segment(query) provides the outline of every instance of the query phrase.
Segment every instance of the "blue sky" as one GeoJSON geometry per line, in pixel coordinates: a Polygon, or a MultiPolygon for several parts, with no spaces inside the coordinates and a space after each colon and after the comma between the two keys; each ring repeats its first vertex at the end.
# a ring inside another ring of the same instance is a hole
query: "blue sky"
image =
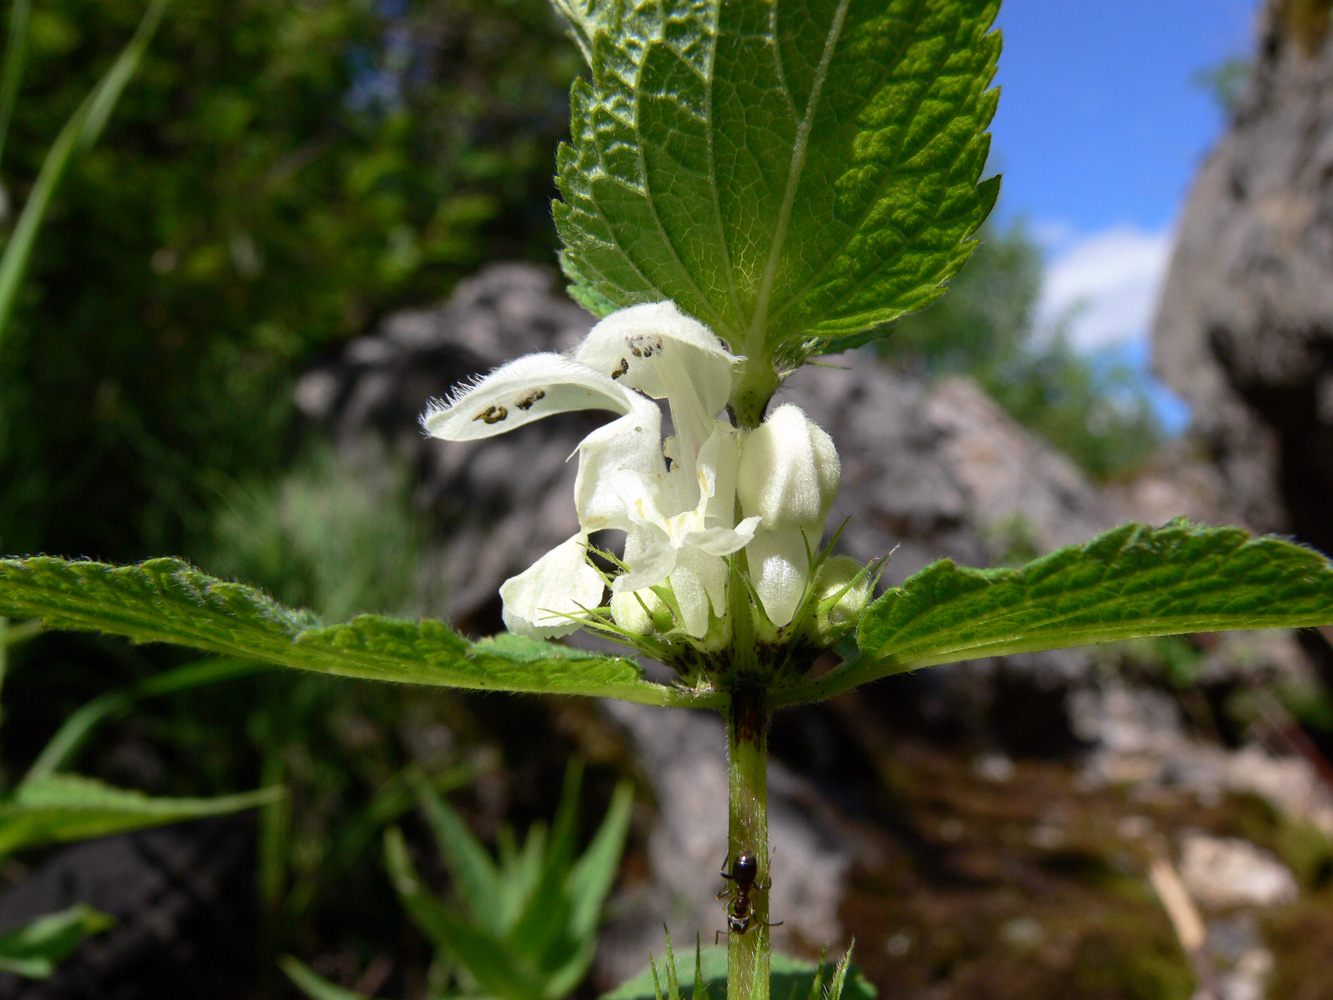
{"type": "Polygon", "coordinates": [[[1195,73],[1228,57],[1251,53],[1255,0],[1004,0],[998,22],[1005,41],[997,79],[1003,93],[993,127],[995,163],[1005,174],[1002,212],[1064,223],[1085,234],[1118,224],[1153,230],[1171,222],[1199,160],[1219,135],[1224,121],[1211,96],[1191,81],[1195,73]]]}
{"type": "Polygon", "coordinates": [[[1169,256],[1172,228],[1200,161],[1220,136],[1225,122],[1212,96],[1194,82],[1195,74],[1229,57],[1251,54],[1259,0],[1004,0],[998,22],[1005,39],[997,80],[1003,91],[993,127],[992,166],[1004,174],[998,217],[1001,222],[1023,217],[1046,249],[1048,272],[1041,313],[1048,323],[1079,305],[1071,331],[1074,342],[1088,350],[1112,348],[1123,356],[1146,359],[1146,339],[1159,284],[1169,256]]]}

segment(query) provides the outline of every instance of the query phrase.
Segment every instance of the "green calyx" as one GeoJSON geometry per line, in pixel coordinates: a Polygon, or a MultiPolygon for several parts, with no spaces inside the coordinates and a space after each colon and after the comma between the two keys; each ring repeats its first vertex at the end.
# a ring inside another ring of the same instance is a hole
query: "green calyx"
{"type": "Polygon", "coordinates": [[[818,657],[853,635],[882,568],[882,562],[866,565],[849,556],[831,554],[836,535],[827,548],[810,555],[808,582],[796,614],[787,625],[774,626],[751,582],[741,554],[730,559],[727,604],[721,615],[713,608],[706,633],[697,637],[685,629],[670,582],[653,587],[650,592],[615,595],[609,608],[598,609],[582,620],[585,627],[598,632],[672,668],[684,686],[696,690],[729,691],[741,686],[765,688],[804,680],[818,657]]]}

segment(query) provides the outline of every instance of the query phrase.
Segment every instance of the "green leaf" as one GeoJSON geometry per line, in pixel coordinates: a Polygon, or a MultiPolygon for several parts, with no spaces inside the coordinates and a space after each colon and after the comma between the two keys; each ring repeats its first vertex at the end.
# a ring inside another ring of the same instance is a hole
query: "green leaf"
{"type": "Polygon", "coordinates": [[[462,819],[433,788],[421,784],[417,789],[417,802],[433,834],[441,856],[452,878],[456,891],[476,922],[498,935],[503,934],[506,924],[497,904],[501,892],[500,874],[484,846],[472,833],[462,819]]]}
{"type": "MultiPolygon", "coordinates": [[[[819,965],[776,952],[771,955],[772,982],[770,995],[776,998],[808,996],[811,987],[821,972],[827,978],[837,974],[834,963],[819,965]]],[[[719,998],[726,996],[727,947],[704,948],[697,964],[710,997],[719,998]]],[[[601,1000],[651,1000],[654,996],[652,967],[603,996],[601,1000]]],[[[872,1000],[878,994],[856,969],[851,967],[846,976],[843,996],[849,1000],[872,1000]]],[[[680,990],[691,989],[696,981],[694,970],[677,973],[680,990]]]]}
{"type": "Polygon", "coordinates": [[[533,1000],[542,996],[541,984],[525,970],[517,967],[514,953],[505,943],[483,927],[446,909],[438,898],[425,887],[410,860],[400,830],[392,827],[385,835],[386,866],[396,889],[416,924],[434,943],[465,967],[484,995],[511,1000],[533,1000]]]}
{"type": "MultiPolygon", "coordinates": [[[[571,947],[572,895],[569,890],[569,881],[577,847],[583,768],[582,758],[576,755],[568,761],[556,816],[548,829],[536,823],[530,826],[522,854],[524,861],[531,857],[531,870],[519,883],[517,895],[523,902],[518,918],[507,930],[509,942],[518,950],[531,957],[538,968],[550,969],[562,959],[574,959],[574,964],[564,961],[564,975],[571,990],[583,976],[575,973],[580,956],[571,947]]],[[[505,882],[513,880],[518,871],[507,868],[504,874],[505,882]]],[[[578,944],[585,945],[590,935],[584,935],[578,944]]]]}
{"type": "Polygon", "coordinates": [[[602,13],[608,10],[608,5],[597,0],[552,0],[552,4],[567,22],[567,32],[580,49],[586,62],[592,63],[592,47],[596,27],[602,13]]]}
{"type": "Polygon", "coordinates": [[[269,665],[229,657],[217,658],[211,657],[156,674],[125,690],[110,692],[92,700],[68,716],[25,775],[25,782],[42,778],[64,767],[83,745],[95,727],[107,718],[124,714],[141,698],[178,691],[249,675],[261,670],[272,669],[269,665]]]}
{"type": "Polygon", "coordinates": [[[253,792],[200,799],[152,797],[138,791],[118,789],[83,776],[56,774],[19,784],[11,798],[0,806],[0,857],[27,847],[82,839],[237,811],[269,802],[281,795],[281,789],[264,789],[253,792]]]}
{"type": "MultiPolygon", "coordinates": [[[[110,68],[60,131],[47,154],[22,212],[0,258],[0,347],[4,342],[19,288],[26,272],[35,242],[55,192],[75,154],[93,145],[100,135],[114,107],[134,73],[171,0],[152,0],[132,37],[110,68]]],[[[21,73],[21,62],[12,67],[6,62],[4,87],[10,86],[9,75],[21,73]]],[[[21,13],[17,7],[12,14],[18,19],[21,13]]],[[[21,14],[26,22],[26,8],[21,14]]]]}
{"type": "Polygon", "coordinates": [[[711,327],[739,353],[764,358],[843,350],[841,341],[934,300],[972,251],[971,235],[994,204],[999,179],[977,184],[990,147],[987,129],[999,94],[989,89],[1001,43],[989,30],[999,0],[627,0],[599,18],[586,14],[576,0],[561,0],[591,54],[591,80],[577,80],[571,92],[571,142],[558,153],[560,200],[553,207],[576,297],[590,306],[602,300],[620,306],[668,298],[711,327]]]}
{"type": "Polygon", "coordinates": [[[717,698],[647,681],[633,660],[578,651],[555,644],[506,634],[471,643],[443,623],[430,620],[415,622],[365,615],[343,624],[323,626],[310,612],[286,608],[254,588],[213,578],[177,559],[161,558],[126,567],[45,557],[0,560],[0,616],[41,618],[48,627],[103,632],[143,642],[163,642],[341,676],[482,690],[611,696],[645,704],[711,707],[717,698]]]}
{"type": "Polygon", "coordinates": [[[291,981],[312,1000],[370,1000],[363,994],[342,988],[329,982],[292,956],[283,956],[279,961],[280,966],[291,981]]]}
{"type": "MultiPolygon", "coordinates": [[[[11,5],[7,36],[4,47],[3,67],[0,71],[0,164],[3,164],[3,150],[23,71],[23,65],[26,59],[31,0],[13,0],[11,5]]],[[[0,206],[7,195],[0,189],[0,206]]],[[[0,221],[5,221],[1,213],[0,221]]]]}
{"type": "MultiPolygon", "coordinates": [[[[382,783],[369,801],[345,817],[333,837],[325,838],[318,861],[302,874],[292,887],[285,905],[290,913],[304,913],[321,885],[336,881],[361,860],[367,847],[380,836],[382,830],[418,804],[418,789],[425,788],[434,794],[452,791],[474,781],[478,773],[471,764],[458,765],[429,776],[413,762],[382,783]]],[[[265,776],[265,784],[276,783],[265,776]]]]}
{"type": "Polygon", "coordinates": [[[30,978],[45,978],[51,975],[59,964],[72,955],[86,938],[101,932],[113,924],[113,919],[83,903],[65,910],[46,915],[27,924],[0,935],[0,972],[14,973],[30,978]]]}
{"type": "MultiPolygon", "coordinates": [[[[506,845],[504,862],[501,870],[499,891],[494,902],[494,909],[506,940],[515,941],[519,937],[518,929],[526,914],[539,904],[536,899],[536,893],[544,878],[548,830],[544,821],[535,821],[528,827],[521,850],[512,850],[514,833],[511,828],[502,828],[506,845]]],[[[564,913],[557,915],[557,923],[564,924],[564,913]]]]}
{"type": "Polygon", "coordinates": [[[569,930],[575,939],[595,936],[603,905],[617,876],[629,825],[633,800],[633,784],[627,780],[617,783],[610,805],[601,825],[587,849],[574,866],[569,882],[572,906],[569,930]]]}
{"type": "Polygon", "coordinates": [[[1122,525],[1085,544],[1062,548],[1016,569],[963,569],[946,560],[934,563],[877,599],[864,613],[858,631],[859,655],[818,680],[781,692],[776,703],[785,704],[827,696],[874,679],[921,666],[1131,638],[1238,629],[1310,627],[1333,623],[1333,564],[1317,552],[1274,537],[1254,538],[1240,528],[1196,526],[1180,519],[1158,529],[1139,524],[1122,525]]]}
{"type": "Polygon", "coordinates": [[[851,958],[854,946],[854,941],[837,962],[827,993],[817,997],[812,996],[812,1000],[840,1000],[847,988],[849,975],[852,974],[851,958]]]}

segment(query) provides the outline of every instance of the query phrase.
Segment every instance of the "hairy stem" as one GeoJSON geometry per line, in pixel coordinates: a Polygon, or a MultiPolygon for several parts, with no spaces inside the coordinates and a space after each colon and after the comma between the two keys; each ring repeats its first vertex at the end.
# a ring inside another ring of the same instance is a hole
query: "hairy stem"
{"type": "Polygon", "coordinates": [[[731,933],[728,938],[728,977],[727,1000],[768,1000],[770,985],[769,907],[767,891],[758,887],[766,885],[769,865],[766,770],[766,744],[768,717],[763,688],[758,685],[741,684],[733,688],[725,715],[729,756],[729,862],[744,850],[752,851],[760,862],[756,887],[750,894],[752,909],[749,929],[744,933],[731,933]]]}

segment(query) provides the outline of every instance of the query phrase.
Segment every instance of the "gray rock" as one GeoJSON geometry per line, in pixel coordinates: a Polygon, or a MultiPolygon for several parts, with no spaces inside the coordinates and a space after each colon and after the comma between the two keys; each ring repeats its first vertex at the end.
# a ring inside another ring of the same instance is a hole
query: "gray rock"
{"type": "MultiPolygon", "coordinates": [[[[957,378],[932,384],[891,370],[855,352],[840,359],[841,367],[805,366],[782,387],[778,400],[794,402],[832,434],[843,460],[842,484],[829,524],[847,523],[840,547],[867,562],[893,552],[884,581],[895,584],[941,556],[965,565],[994,565],[1077,543],[1128,519],[1160,523],[1179,514],[1207,521],[1236,520],[1225,476],[1181,448],[1139,480],[1110,491],[1092,485],[1070,461],[1017,425],[973,381],[957,378]]],[[[577,530],[572,498],[576,465],[566,459],[599,418],[593,413],[551,418],[477,445],[440,442],[424,437],[416,421],[430,399],[446,396],[453,386],[525,352],[567,349],[585,334],[593,319],[557,291],[554,272],[523,264],[500,264],[462,283],[449,301],[436,309],[392,315],[375,334],[356,340],[334,361],[305,375],[296,396],[307,417],[326,426],[344,451],[354,452],[368,436],[407,459],[418,475],[415,497],[436,523],[436,545],[425,561],[442,583],[433,611],[478,634],[500,629],[498,586],[577,530]]],[[[975,721],[985,717],[1002,690],[1009,699],[1032,696],[1058,713],[1051,730],[1068,730],[1062,692],[1093,681],[1087,652],[1059,650],[935,671],[944,687],[933,703],[975,721]]],[[[1038,730],[1045,722],[1027,717],[1025,727],[1038,730]]]]}
{"type": "Polygon", "coordinates": [[[1259,50],[1251,78],[1227,131],[1203,166],[1188,199],[1154,327],[1153,362],[1164,380],[1193,405],[1196,432],[1213,454],[1249,525],[1262,530],[1289,530],[1325,551],[1333,551],[1333,525],[1327,501],[1333,486],[1333,35],[1299,37],[1280,11],[1291,5],[1270,2],[1263,16],[1259,50]]]}
{"type": "Polygon", "coordinates": [[[82,902],[114,918],[113,927],[89,939],[46,980],[31,980],[0,973],[0,996],[17,1000],[155,1000],[160,997],[186,996],[209,1000],[237,997],[252,980],[256,966],[259,918],[253,873],[254,825],[248,817],[227,817],[111,836],[63,847],[39,863],[27,877],[0,896],[0,933],[82,902]]]}
{"type": "Polygon", "coordinates": [[[1196,831],[1185,834],[1181,844],[1181,877],[1195,899],[1204,907],[1222,909],[1239,906],[1269,907],[1294,901],[1298,894],[1298,888],[1292,872],[1268,852],[1247,841],[1236,838],[1219,838],[1196,831]]]}

